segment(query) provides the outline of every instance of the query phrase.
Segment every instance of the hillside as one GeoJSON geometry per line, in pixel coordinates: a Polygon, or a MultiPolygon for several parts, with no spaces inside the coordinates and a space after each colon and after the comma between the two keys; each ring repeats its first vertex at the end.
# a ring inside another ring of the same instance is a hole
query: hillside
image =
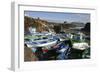
{"type": "Polygon", "coordinates": [[[69,23],[65,22],[61,23],[55,22],[51,22],[44,20],[43,20],[39,18],[33,18],[26,16],[24,18],[24,24],[25,32],[28,32],[29,31],[29,27],[33,27],[36,28],[37,33],[38,32],[52,32],[59,33],[63,31],[65,32],[69,31],[70,33],[69,29],[71,28],[80,27],[82,26],[83,28],[84,24],[82,23],[74,23],[76,22],[69,23]]]}
{"type": "Polygon", "coordinates": [[[30,17],[25,16],[24,19],[24,27],[26,32],[27,32],[29,27],[33,27],[37,29],[36,30],[37,32],[48,31],[47,27],[46,29],[47,25],[47,21],[42,20],[38,18],[36,19],[34,19],[30,17]]]}

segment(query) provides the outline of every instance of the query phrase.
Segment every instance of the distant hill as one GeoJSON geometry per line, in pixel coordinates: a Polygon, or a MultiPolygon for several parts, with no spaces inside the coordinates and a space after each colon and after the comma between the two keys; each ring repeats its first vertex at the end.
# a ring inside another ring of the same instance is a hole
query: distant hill
{"type": "Polygon", "coordinates": [[[71,24],[76,25],[78,27],[84,27],[86,25],[84,23],[78,22],[71,22],[71,24]]]}

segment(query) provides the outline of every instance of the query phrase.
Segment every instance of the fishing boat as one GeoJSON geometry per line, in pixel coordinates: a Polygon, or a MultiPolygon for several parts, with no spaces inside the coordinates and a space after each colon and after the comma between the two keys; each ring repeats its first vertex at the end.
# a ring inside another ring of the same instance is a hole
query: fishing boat
{"type": "Polygon", "coordinates": [[[52,39],[54,38],[50,35],[48,35],[45,33],[41,34],[43,33],[34,33],[36,34],[32,35],[25,36],[25,40],[24,41],[27,46],[31,48],[32,47],[38,47],[51,46],[56,44],[57,40],[56,39],[52,39]]]}

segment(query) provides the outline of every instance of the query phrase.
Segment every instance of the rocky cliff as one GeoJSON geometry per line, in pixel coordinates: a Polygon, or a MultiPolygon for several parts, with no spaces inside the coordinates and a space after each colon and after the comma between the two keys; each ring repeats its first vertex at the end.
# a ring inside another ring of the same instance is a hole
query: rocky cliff
{"type": "Polygon", "coordinates": [[[35,19],[30,17],[25,16],[24,19],[24,25],[25,31],[29,31],[28,28],[31,27],[35,27],[37,32],[48,31],[47,26],[48,25],[47,22],[48,21],[42,20],[39,18],[35,19]]]}
{"type": "MultiPolygon", "coordinates": [[[[39,32],[53,32],[57,33],[62,32],[62,31],[67,32],[69,28],[73,28],[79,26],[79,24],[76,25],[75,23],[69,23],[65,22],[67,23],[63,22],[64,23],[51,22],[38,18],[34,18],[26,16],[24,18],[24,26],[25,32],[28,32],[30,30],[27,28],[32,27],[36,28],[36,31],[39,32]]],[[[69,30],[69,32],[70,32],[70,31],[69,30]]]]}

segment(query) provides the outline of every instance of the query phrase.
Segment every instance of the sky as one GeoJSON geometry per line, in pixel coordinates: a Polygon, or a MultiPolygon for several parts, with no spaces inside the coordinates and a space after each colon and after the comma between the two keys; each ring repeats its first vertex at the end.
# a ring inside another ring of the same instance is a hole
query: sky
{"type": "Polygon", "coordinates": [[[38,16],[41,20],[42,19],[50,21],[63,22],[65,21],[70,22],[80,22],[85,23],[90,22],[90,14],[84,13],[69,13],[65,12],[67,13],[61,12],[49,12],[35,11],[24,11],[24,15],[27,16],[34,18],[38,18],[38,16]]]}

